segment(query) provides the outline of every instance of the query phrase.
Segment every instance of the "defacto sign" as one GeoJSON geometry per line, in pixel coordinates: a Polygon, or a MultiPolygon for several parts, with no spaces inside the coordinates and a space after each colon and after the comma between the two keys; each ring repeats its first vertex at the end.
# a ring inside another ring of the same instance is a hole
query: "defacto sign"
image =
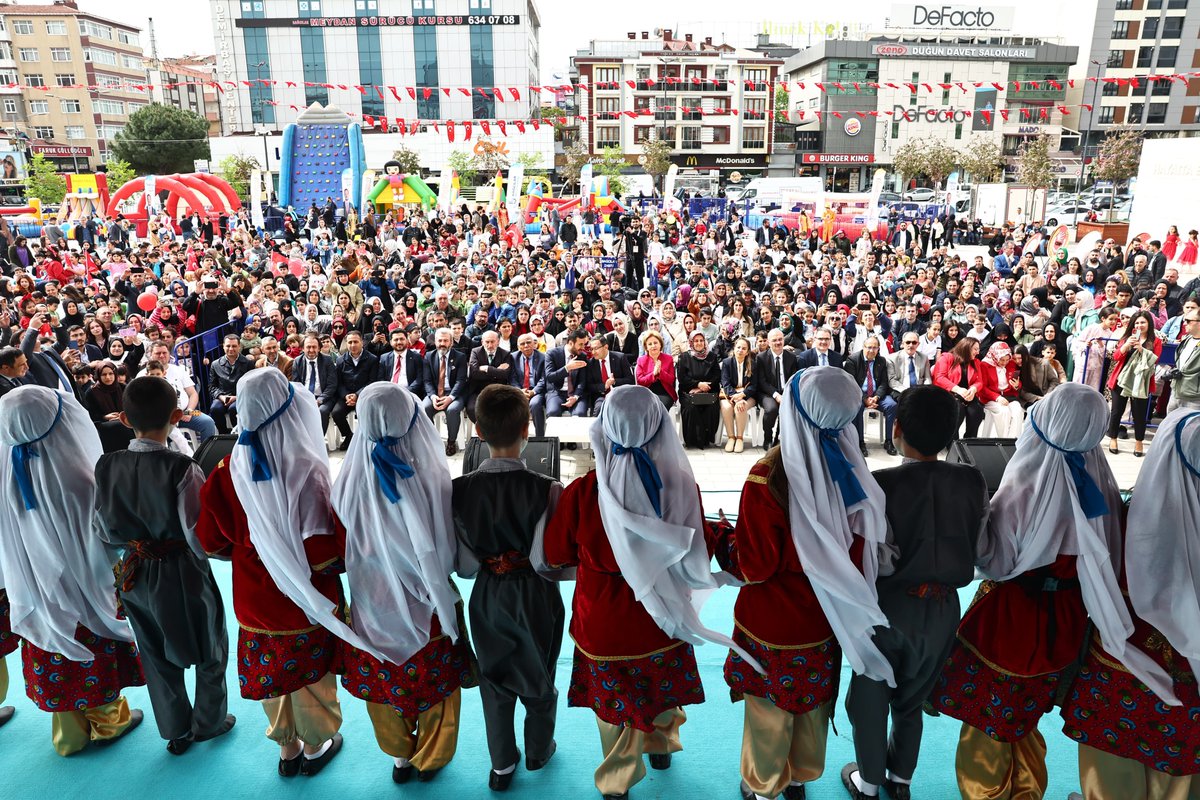
{"type": "Polygon", "coordinates": [[[893,110],[893,118],[910,121],[947,122],[965,122],[968,118],[966,110],[921,106],[894,105],[893,110]]]}
{"type": "Polygon", "coordinates": [[[999,32],[1012,30],[1014,18],[1014,8],[993,6],[941,4],[931,2],[916,5],[901,4],[893,5],[888,21],[888,27],[913,30],[960,32],[976,31],[999,32]]]}
{"type": "Polygon", "coordinates": [[[830,153],[804,153],[802,157],[802,163],[807,164],[866,164],[873,163],[875,159],[872,153],[862,154],[830,153]]]}
{"type": "Polygon", "coordinates": [[[929,44],[914,42],[874,43],[871,50],[872,55],[891,58],[919,58],[1010,61],[1017,60],[1030,60],[1036,57],[1036,47],[944,44],[929,44]]]}

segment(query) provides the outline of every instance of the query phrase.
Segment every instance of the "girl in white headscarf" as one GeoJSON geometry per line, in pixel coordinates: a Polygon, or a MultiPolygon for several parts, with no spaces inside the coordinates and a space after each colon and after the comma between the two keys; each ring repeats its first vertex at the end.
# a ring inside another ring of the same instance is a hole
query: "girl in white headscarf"
{"type": "Polygon", "coordinates": [[[877,552],[887,533],[884,496],[859,452],[853,422],[862,406],[862,392],[849,375],[836,367],[814,367],[797,374],[784,390],[780,445],[754,466],[743,488],[730,570],[746,581],[736,602],[734,640],[766,669],[762,674],[749,667],[737,652],[730,652],[724,672],[735,699],[746,700],[742,758],[743,797],[797,796],[803,784],[817,779],[824,770],[827,730],[836,698],[842,648],[852,664],[880,680],[892,680],[892,669],[871,640],[875,625],[888,626],[876,595],[877,552]]]}
{"type": "Polygon", "coordinates": [[[1166,417],[1156,434],[1162,445],[1151,449],[1131,501],[1125,531],[1124,576],[1135,629],[1127,644],[1146,653],[1171,676],[1173,694],[1180,704],[1172,706],[1123,664],[1094,636],[1072,691],[1063,708],[1064,732],[1079,743],[1080,780],[1085,797],[1103,800],[1195,797],[1200,785],[1200,727],[1195,720],[1200,703],[1196,677],[1200,672],[1200,411],[1181,409],[1166,417]],[[1143,787],[1152,787],[1152,791],[1136,792],[1143,787]]]}
{"type": "Polygon", "coordinates": [[[1120,552],[1120,494],[1101,447],[1108,409],[1102,395],[1087,386],[1066,383],[1031,408],[1027,424],[992,503],[988,530],[982,539],[977,566],[988,577],[959,627],[958,639],[931,699],[936,710],[964,721],[958,748],[958,784],[964,799],[1002,798],[1031,781],[1044,793],[1046,784],[1045,743],[1037,729],[1038,720],[1054,706],[1065,671],[1074,664],[1083,645],[1089,616],[1105,649],[1163,696],[1173,698],[1169,676],[1144,653],[1125,644],[1134,627],[1121,596],[1114,565],[1120,552]]]}
{"type": "Polygon", "coordinates": [[[345,561],[352,602],[351,614],[353,629],[387,658],[384,662],[352,647],[347,654],[343,687],[366,702],[380,748],[395,759],[393,779],[406,782],[416,770],[425,781],[450,761],[456,750],[462,685],[471,677],[471,655],[460,635],[457,610],[458,597],[448,577],[455,564],[456,540],[451,514],[451,480],[439,435],[412,393],[395,384],[380,381],[361,391],[356,406],[359,425],[332,491],[332,504],[345,529],[345,561]]]}
{"type": "Polygon", "coordinates": [[[0,583],[0,601],[7,609],[14,639],[0,642],[0,667],[20,636],[28,696],[39,708],[53,714],[53,744],[63,757],[82,750],[90,741],[113,740],[140,724],[143,712],[130,710],[121,689],[145,684],[130,625],[118,618],[111,559],[100,539],[92,531],[96,495],[94,467],[101,454],[100,440],[87,412],[73,397],[40,386],[24,386],[11,391],[0,402],[0,583]]]}
{"type": "Polygon", "coordinates": [[[698,608],[719,582],[710,570],[710,560],[729,532],[706,524],[698,489],[687,458],[662,403],[644,386],[614,388],[591,432],[597,468],[567,486],[544,536],[545,562],[552,567],[578,566],[570,632],[576,644],[568,705],[590,708],[596,713],[605,757],[594,777],[600,794],[622,796],[646,774],[641,754],[649,753],[652,768],[667,769],[671,753],[682,749],[677,732],[686,719],[682,707],[705,699],[692,646],[707,641],[737,650],[755,669],[759,665],[729,638],[702,625],[698,608]]]}
{"type": "Polygon", "coordinates": [[[208,554],[233,560],[234,609],[239,623],[238,658],[242,697],[261,701],[269,720],[267,736],[281,746],[279,773],[285,777],[318,772],[341,748],[341,714],[334,668],[339,638],[378,657],[378,651],[347,626],[340,602],[341,529],[330,506],[330,475],[316,398],[300,384],[290,384],[279,369],[260,369],[250,372],[237,383],[238,409],[242,431],[232,455],[213,471],[201,492],[201,514],[195,533],[208,554]]]}

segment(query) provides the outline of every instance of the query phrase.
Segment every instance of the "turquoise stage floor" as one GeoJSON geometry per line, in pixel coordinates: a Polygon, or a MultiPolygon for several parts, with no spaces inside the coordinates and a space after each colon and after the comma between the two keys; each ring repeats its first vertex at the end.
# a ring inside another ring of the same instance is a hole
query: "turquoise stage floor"
{"type": "MultiPolygon", "coordinates": [[[[265,718],[258,704],[239,698],[233,658],[229,667],[230,710],[238,716],[238,726],[225,738],[194,746],[184,757],[169,756],[158,736],[145,689],[129,690],[131,704],[146,711],[146,724],[108,749],[92,748],[70,758],[57,757],[50,744],[50,716],[37,710],[25,697],[18,652],[8,656],[10,679],[8,702],[17,706],[17,716],[0,731],[0,772],[4,777],[0,798],[7,800],[79,798],[83,800],[233,800],[237,798],[323,798],[353,800],[396,797],[452,799],[500,797],[486,789],[488,762],[478,691],[464,692],[458,752],[451,764],[432,783],[397,786],[390,781],[391,759],[378,751],[363,704],[342,694],[345,750],[321,775],[311,779],[282,779],[274,772],[279,750],[264,737],[265,718]]],[[[633,800],[737,799],[739,753],[742,734],[742,706],[731,704],[721,671],[725,651],[707,645],[696,649],[708,702],[688,708],[688,721],[680,733],[684,747],[668,772],[652,772],[630,793],[633,800]]],[[[588,710],[566,708],[566,683],[572,662],[568,637],[557,670],[560,695],[557,756],[539,773],[519,771],[507,796],[515,800],[598,799],[591,778],[600,756],[594,716],[588,710]]],[[[912,794],[920,800],[952,800],[959,797],[954,778],[954,750],[960,724],[948,718],[927,718],[921,759],[912,794]]],[[[1078,787],[1076,745],[1061,734],[1060,718],[1050,715],[1040,727],[1049,744],[1049,799],[1062,800],[1078,787]]],[[[807,789],[810,800],[835,800],[846,797],[838,778],[842,765],[854,757],[848,724],[841,698],[835,718],[837,734],[830,733],[825,775],[807,789]]],[[[705,621],[719,630],[731,630],[734,589],[717,592],[705,608],[705,621]]],[[[226,602],[230,601],[229,564],[214,562],[226,602]]],[[[573,584],[562,586],[568,606],[573,584]]],[[[964,607],[974,589],[963,591],[964,607]]],[[[464,596],[470,592],[470,582],[462,582],[464,596]]]]}

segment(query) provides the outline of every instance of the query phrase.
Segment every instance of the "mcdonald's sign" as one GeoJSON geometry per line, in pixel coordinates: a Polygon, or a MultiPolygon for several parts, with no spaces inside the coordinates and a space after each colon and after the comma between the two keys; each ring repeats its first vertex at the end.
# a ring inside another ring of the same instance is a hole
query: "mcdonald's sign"
{"type": "Polygon", "coordinates": [[[764,154],[688,154],[684,155],[674,155],[670,158],[672,163],[684,168],[703,170],[765,169],[768,164],[768,157],[764,154]]]}

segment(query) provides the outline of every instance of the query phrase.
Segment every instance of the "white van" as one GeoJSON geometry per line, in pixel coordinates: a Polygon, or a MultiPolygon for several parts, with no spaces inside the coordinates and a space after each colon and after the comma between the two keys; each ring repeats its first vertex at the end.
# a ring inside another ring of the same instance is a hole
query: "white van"
{"type": "Polygon", "coordinates": [[[822,189],[821,179],[816,177],[806,177],[802,178],[760,178],[750,181],[736,201],[741,209],[762,210],[769,210],[782,207],[783,194],[810,193],[820,193],[822,189]]]}

